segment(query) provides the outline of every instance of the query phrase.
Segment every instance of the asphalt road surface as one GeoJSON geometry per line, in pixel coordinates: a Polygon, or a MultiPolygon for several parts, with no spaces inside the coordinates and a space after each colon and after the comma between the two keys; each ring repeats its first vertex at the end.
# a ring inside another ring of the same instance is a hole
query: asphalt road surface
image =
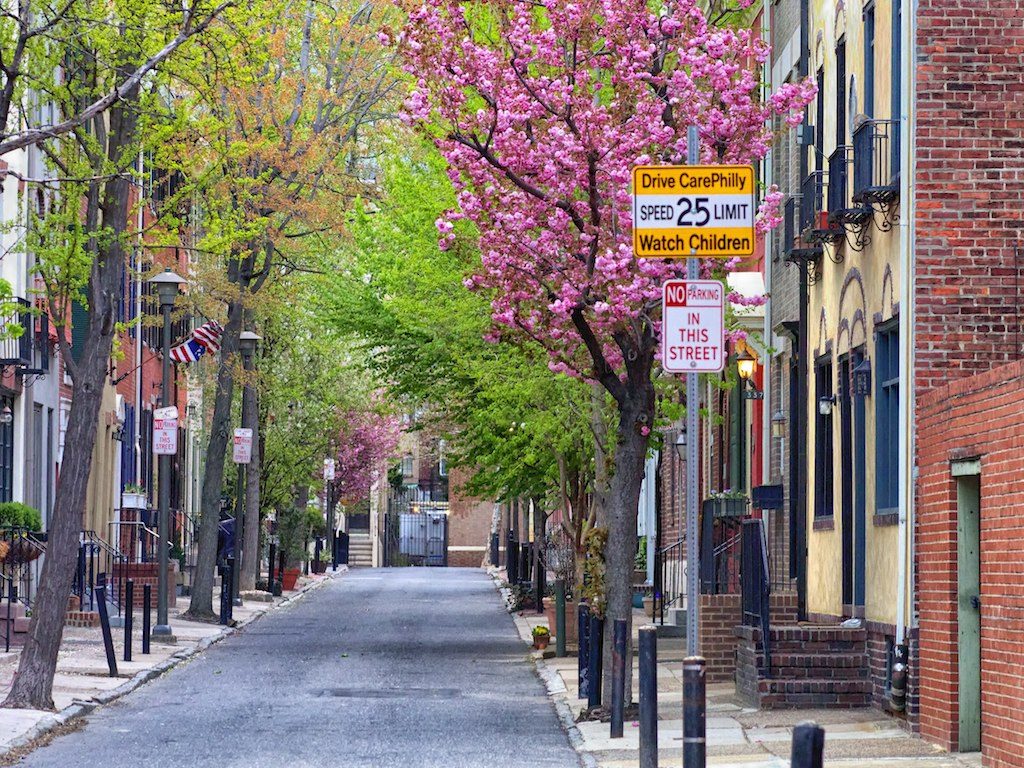
{"type": "Polygon", "coordinates": [[[363,768],[570,768],[579,764],[511,621],[486,574],[474,569],[410,569],[354,570],[288,607],[263,618],[170,673],[89,716],[83,729],[59,738],[27,756],[22,764],[40,767],[99,766],[257,768],[363,768]]]}

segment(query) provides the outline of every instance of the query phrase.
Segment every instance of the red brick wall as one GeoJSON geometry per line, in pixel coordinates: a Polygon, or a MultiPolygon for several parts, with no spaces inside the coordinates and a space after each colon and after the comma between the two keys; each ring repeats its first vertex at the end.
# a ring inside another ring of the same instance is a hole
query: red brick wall
{"type": "Polygon", "coordinates": [[[958,736],[957,677],[958,651],[957,626],[957,488],[950,469],[950,460],[981,457],[982,688],[982,725],[985,765],[1000,768],[1020,765],[1024,749],[1024,678],[1020,673],[1020,661],[1024,656],[1024,623],[1020,607],[1024,601],[1024,582],[1020,568],[1024,521],[1020,513],[1020,502],[1024,489],[1024,362],[1018,362],[928,393],[920,399],[918,415],[919,482],[917,488],[916,566],[918,571],[920,722],[921,735],[947,748],[956,749],[958,736]]]}
{"type": "Polygon", "coordinates": [[[493,508],[493,504],[464,496],[460,489],[468,478],[464,470],[452,468],[450,472],[449,512],[448,523],[448,565],[455,567],[479,567],[486,556],[489,546],[493,508]]]}
{"type": "Polygon", "coordinates": [[[1024,217],[1024,81],[1021,77],[1021,51],[1024,47],[1024,7],[1019,0],[918,0],[918,54],[917,123],[917,386],[925,390],[1017,359],[1020,341],[1017,279],[1014,252],[1024,217]]]}

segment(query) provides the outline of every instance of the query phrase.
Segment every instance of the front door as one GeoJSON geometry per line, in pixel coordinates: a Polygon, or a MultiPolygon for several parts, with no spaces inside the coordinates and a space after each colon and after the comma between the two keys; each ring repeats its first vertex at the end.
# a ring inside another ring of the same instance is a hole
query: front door
{"type": "MultiPolygon", "coordinates": [[[[854,572],[853,595],[854,615],[862,615],[865,604],[867,507],[866,500],[867,479],[866,472],[866,395],[854,393],[852,400],[853,425],[854,505],[854,539],[853,546],[854,572]]],[[[854,351],[852,363],[854,370],[865,361],[863,348],[854,351]]]]}
{"type": "Polygon", "coordinates": [[[854,534],[853,491],[854,487],[853,456],[853,438],[850,355],[844,355],[839,358],[838,397],[840,425],[841,507],[842,577],[842,601],[845,615],[851,615],[854,598],[854,534]]]}
{"type": "Polygon", "coordinates": [[[959,751],[964,752],[980,751],[981,746],[981,658],[980,635],[981,582],[980,575],[980,476],[972,465],[977,466],[975,462],[954,463],[953,472],[957,481],[958,519],[957,557],[958,569],[958,647],[959,751]]]}

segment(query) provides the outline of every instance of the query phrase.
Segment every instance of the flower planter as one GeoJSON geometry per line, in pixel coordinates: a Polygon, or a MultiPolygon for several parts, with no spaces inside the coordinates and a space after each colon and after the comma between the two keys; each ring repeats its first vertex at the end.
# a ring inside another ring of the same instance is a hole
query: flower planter
{"type": "Polygon", "coordinates": [[[326,572],[327,566],[327,561],[313,560],[311,563],[311,569],[314,574],[322,574],[326,572]]]}
{"type": "Polygon", "coordinates": [[[121,505],[122,509],[148,509],[148,501],[145,493],[125,492],[122,495],[122,500],[121,505]]]}
{"type": "Polygon", "coordinates": [[[549,644],[551,635],[546,635],[544,636],[534,636],[533,641],[533,648],[539,650],[543,650],[547,648],[549,644]]]}
{"type": "MultiPolygon", "coordinates": [[[[577,605],[575,601],[567,600],[565,609],[566,619],[566,644],[575,644],[578,640],[578,626],[577,605]]],[[[544,609],[552,635],[556,630],[556,619],[555,602],[553,598],[544,598],[544,609]]]]}
{"type": "Polygon", "coordinates": [[[705,515],[709,514],[715,518],[735,518],[744,517],[749,514],[749,499],[746,497],[738,498],[709,498],[704,500],[703,505],[703,511],[705,515]]]}
{"type": "Polygon", "coordinates": [[[286,568],[283,573],[282,580],[282,590],[287,591],[294,590],[301,571],[299,568],[286,568]]]}

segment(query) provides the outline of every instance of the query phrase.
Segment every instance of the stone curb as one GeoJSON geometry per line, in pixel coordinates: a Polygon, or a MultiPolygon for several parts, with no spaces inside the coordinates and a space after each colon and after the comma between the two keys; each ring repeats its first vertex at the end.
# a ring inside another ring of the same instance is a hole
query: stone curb
{"type": "Polygon", "coordinates": [[[145,684],[161,676],[182,663],[198,655],[213,645],[236,633],[272,610],[289,606],[309,593],[332,581],[347,571],[348,566],[341,566],[338,571],[330,574],[326,578],[307,583],[293,595],[276,604],[269,603],[232,627],[225,627],[216,634],[203,638],[192,647],[179,650],[155,666],[137,673],[129,680],[113,689],[99,694],[88,701],[76,700],[58,712],[47,715],[25,732],[0,747],[0,757],[30,744],[51,731],[88,714],[99,708],[123,697],[145,684]]]}
{"type": "MultiPolygon", "coordinates": [[[[575,717],[565,695],[566,691],[554,669],[544,662],[542,652],[531,652],[530,656],[535,672],[545,688],[552,703],[560,724],[567,735],[571,746],[577,754],[580,765],[584,768],[598,768],[597,758],[581,749],[585,740],[575,721],[575,717]]],[[[507,610],[510,593],[498,576],[498,569],[490,567],[486,569],[493,582],[496,590],[502,598],[504,605],[507,610]]],[[[531,632],[528,623],[520,615],[509,612],[522,640],[527,643],[531,643],[531,632]]]]}

